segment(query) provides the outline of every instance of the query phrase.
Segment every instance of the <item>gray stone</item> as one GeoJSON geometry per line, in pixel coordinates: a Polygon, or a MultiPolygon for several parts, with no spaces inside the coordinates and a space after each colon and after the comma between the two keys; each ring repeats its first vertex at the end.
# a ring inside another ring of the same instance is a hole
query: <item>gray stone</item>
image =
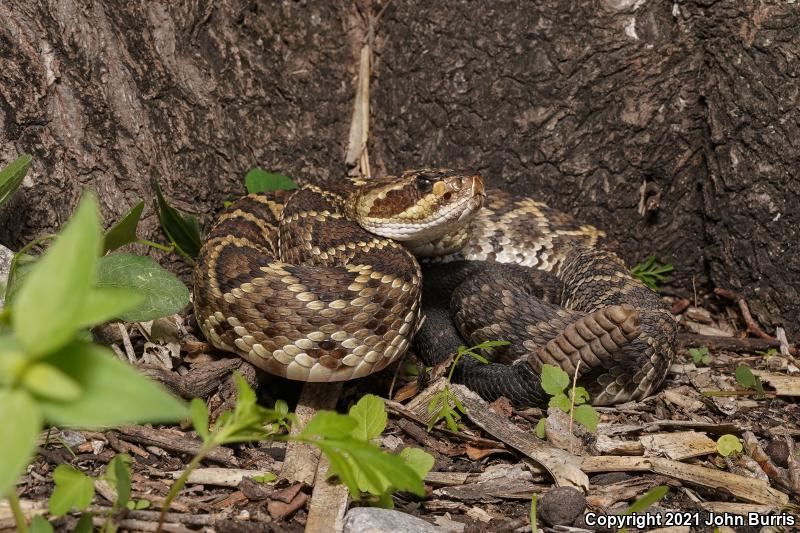
{"type": "Polygon", "coordinates": [[[358,507],[349,510],[345,516],[344,533],[442,533],[442,530],[419,518],[394,510],[364,507],[358,507]]]}
{"type": "Polygon", "coordinates": [[[577,518],[582,515],[586,505],[586,497],[578,490],[571,487],[556,487],[545,494],[538,500],[537,511],[542,520],[551,526],[560,525],[572,525],[577,518]]]}
{"type": "Polygon", "coordinates": [[[11,266],[11,262],[14,256],[14,252],[0,244],[0,308],[4,307],[4,302],[5,288],[11,266]]]}

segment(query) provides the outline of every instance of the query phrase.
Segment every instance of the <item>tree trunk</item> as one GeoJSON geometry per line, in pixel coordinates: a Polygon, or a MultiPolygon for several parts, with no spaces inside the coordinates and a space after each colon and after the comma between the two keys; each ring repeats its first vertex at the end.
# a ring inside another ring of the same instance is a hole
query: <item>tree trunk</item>
{"type": "MultiPolygon", "coordinates": [[[[427,164],[480,169],[491,184],[536,196],[606,230],[629,264],[653,254],[677,267],[672,283],[689,295],[692,286],[716,285],[741,291],[764,324],[783,323],[792,335],[800,335],[800,248],[798,241],[800,187],[795,178],[800,141],[797,73],[800,54],[800,10],[789,2],[617,0],[467,3],[451,0],[444,2],[391,2],[375,27],[370,154],[376,174],[427,164]]],[[[69,216],[82,187],[98,190],[109,223],[140,198],[150,198],[149,177],[158,178],[178,207],[209,221],[224,199],[241,193],[243,172],[255,165],[281,171],[301,181],[325,182],[341,175],[353,99],[359,49],[367,32],[354,4],[271,2],[237,0],[151,1],[5,0],[0,6],[0,73],[1,162],[23,151],[36,159],[25,188],[0,215],[0,242],[16,248],[42,232],[54,230],[69,216]]],[[[152,210],[145,220],[145,233],[156,230],[152,210]]]]}

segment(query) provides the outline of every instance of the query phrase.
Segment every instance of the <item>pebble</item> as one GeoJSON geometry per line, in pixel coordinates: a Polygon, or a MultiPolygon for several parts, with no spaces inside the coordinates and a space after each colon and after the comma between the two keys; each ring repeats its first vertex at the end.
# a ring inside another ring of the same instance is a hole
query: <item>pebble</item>
{"type": "Polygon", "coordinates": [[[539,498],[537,505],[537,511],[540,518],[550,526],[563,525],[570,526],[580,516],[582,516],[587,504],[586,499],[583,493],[576,489],[571,487],[558,487],[549,491],[539,498]]]}
{"type": "Polygon", "coordinates": [[[343,533],[442,533],[443,530],[419,518],[394,510],[365,507],[357,507],[349,510],[345,517],[343,533]]]}

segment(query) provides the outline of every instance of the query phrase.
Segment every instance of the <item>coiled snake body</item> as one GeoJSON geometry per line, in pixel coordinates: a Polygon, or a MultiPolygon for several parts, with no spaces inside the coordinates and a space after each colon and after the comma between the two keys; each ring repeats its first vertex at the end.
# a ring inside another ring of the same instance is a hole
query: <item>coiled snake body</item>
{"type": "Polygon", "coordinates": [[[432,365],[450,356],[459,344],[508,339],[512,345],[494,354],[495,362],[485,366],[466,358],[459,369],[460,379],[489,400],[503,395],[520,404],[540,404],[546,400],[537,375],[543,363],[557,364],[572,375],[576,367],[595,404],[604,405],[643,397],[653,392],[663,381],[674,354],[675,322],[652,291],[631,277],[621,260],[612,253],[594,247],[602,233],[540,203],[490,191],[485,207],[482,178],[453,171],[424,169],[389,178],[348,183],[339,190],[325,190],[312,186],[268,196],[250,195],[225,209],[203,244],[194,273],[194,312],[207,339],[218,348],[236,353],[267,372],[302,381],[336,381],[361,377],[382,369],[405,353],[417,331],[417,353],[432,365]],[[413,254],[422,257],[423,270],[413,254]]]}

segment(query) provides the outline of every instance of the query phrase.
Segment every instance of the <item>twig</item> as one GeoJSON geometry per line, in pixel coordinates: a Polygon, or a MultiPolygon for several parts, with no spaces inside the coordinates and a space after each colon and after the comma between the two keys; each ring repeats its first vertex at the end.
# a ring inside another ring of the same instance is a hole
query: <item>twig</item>
{"type": "MultiPolygon", "coordinates": [[[[765,351],[771,348],[780,348],[781,344],[777,339],[740,338],[715,336],[686,333],[680,333],[678,338],[679,344],[682,348],[701,347],[706,347],[713,350],[726,350],[736,352],[746,352],[765,351]]],[[[797,354],[797,346],[788,344],[787,349],[788,353],[793,355],[797,354]]]]}
{"type": "Polygon", "coordinates": [[[750,312],[749,307],[745,299],[737,293],[731,290],[718,287],[714,289],[714,293],[724,298],[737,302],[746,325],[747,331],[765,340],[775,340],[775,338],[763,331],[753,318],[750,312]]]}

